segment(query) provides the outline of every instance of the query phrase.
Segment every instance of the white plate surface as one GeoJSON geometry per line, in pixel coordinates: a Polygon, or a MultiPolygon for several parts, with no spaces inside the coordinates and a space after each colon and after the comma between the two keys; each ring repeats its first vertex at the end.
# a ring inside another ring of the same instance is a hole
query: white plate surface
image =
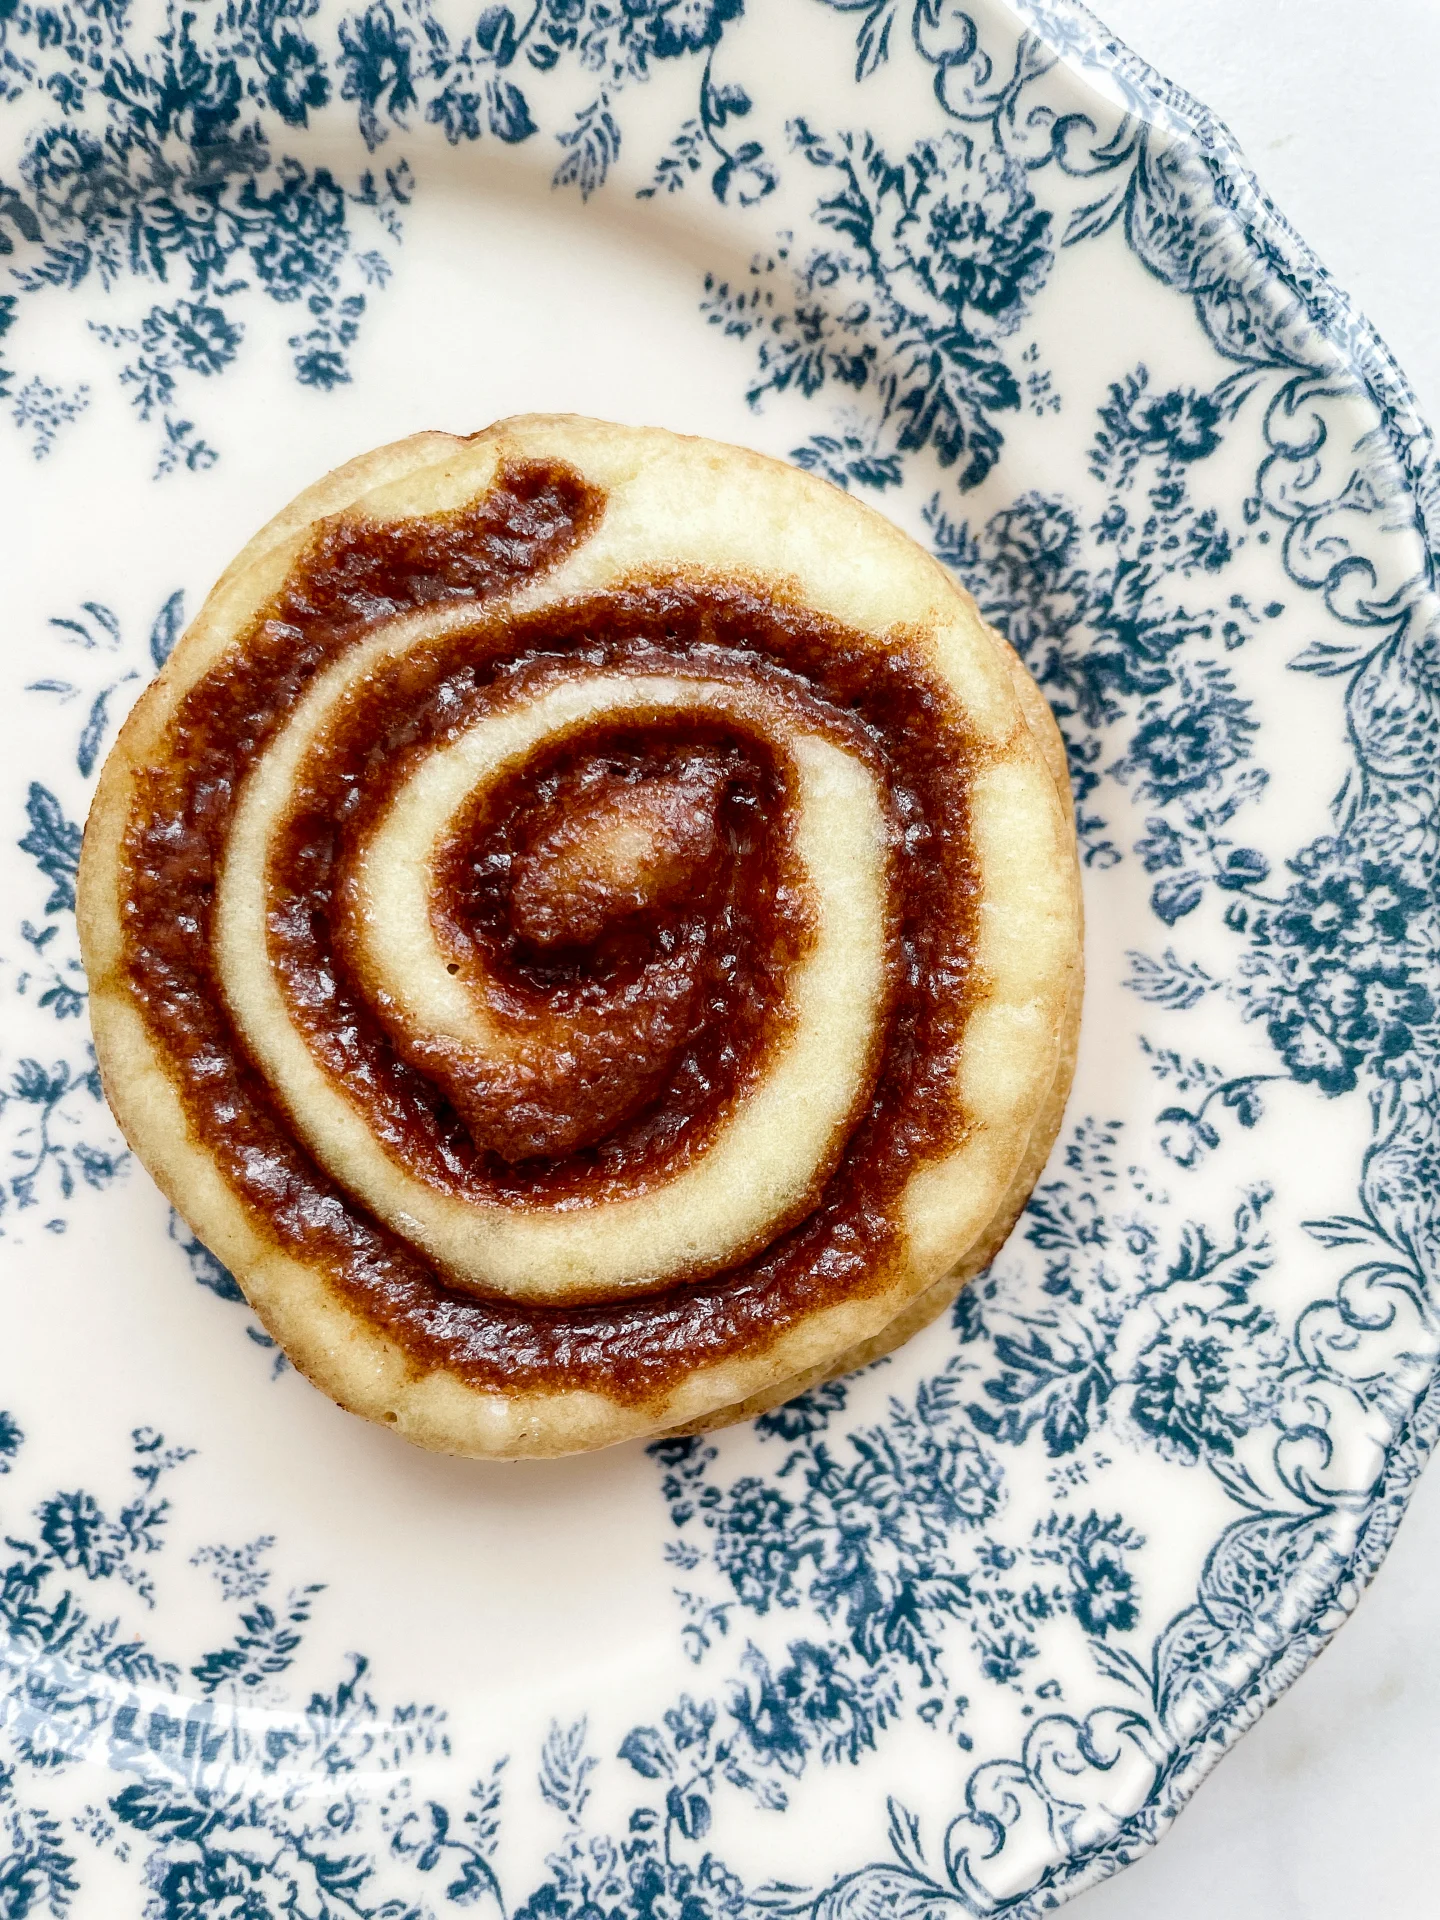
{"type": "Polygon", "coordinates": [[[387,8],[19,9],[6,24],[0,226],[8,241],[6,817],[4,1231],[1,1894],[13,1911],[330,1916],[499,1906],[508,1915],[730,1915],[755,1902],[824,1914],[1039,1911],[1144,1849],[1228,1742],[1325,1642],[1382,1554],[1431,1437],[1435,1366],[1436,660],[1429,441],[1384,353],[1245,177],[1222,132],[1071,7],[828,5],[543,0],[535,14],[387,8]],[[91,1078],[69,888],[89,783],[124,708],[225,560],[257,523],[327,464],[423,425],[467,428],[530,406],[655,421],[787,453],[864,492],[952,563],[1042,678],[1070,739],[1086,827],[1090,989],[1080,1073],[1062,1141],[1017,1236],[948,1324],[843,1389],[704,1444],[505,1469],[428,1459],[336,1412],[286,1369],[118,1143],[91,1078]]]}

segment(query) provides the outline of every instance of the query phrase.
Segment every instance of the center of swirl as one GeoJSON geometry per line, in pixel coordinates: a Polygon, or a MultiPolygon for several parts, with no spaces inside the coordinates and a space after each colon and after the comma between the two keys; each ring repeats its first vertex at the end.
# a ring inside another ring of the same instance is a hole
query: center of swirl
{"type": "Polygon", "coordinates": [[[560,792],[531,838],[510,862],[512,915],[518,936],[539,948],[591,947],[608,930],[682,899],[702,884],[701,869],[720,852],[718,809],[725,790],[725,770],[716,757],[698,754],[674,773],[629,778],[612,764],[591,767],[560,792]]]}
{"type": "Polygon", "coordinates": [[[856,736],[803,715],[781,688],[697,672],[605,672],[574,662],[519,678],[375,777],[379,789],[345,833],[330,921],[348,983],[462,1140],[449,1163],[403,1132],[376,1127],[373,1088],[333,1068],[325,1037],[335,1024],[308,1018],[335,983],[285,966],[290,908],[282,871],[297,800],[391,657],[413,655],[418,635],[412,625],[374,635],[318,677],[244,785],[216,897],[216,969],[232,1014],[310,1151],[346,1189],[466,1290],[536,1302],[607,1301],[717,1274],[763,1248],[806,1213],[832,1173],[871,1086],[891,993],[892,829],[882,783],[856,736]],[[615,1139],[644,1135],[654,1116],[674,1137],[621,1192],[562,1177],[567,1157],[603,1156],[615,1139]],[[694,1053],[695,1034],[754,1011],[730,991],[737,972],[760,1000],[762,1042],[732,1060],[694,1053]],[[686,1104],[707,1118],[699,1139],[684,1134],[686,1104]],[[719,1073],[728,1091],[717,1108],[709,1082],[719,1073]]]}

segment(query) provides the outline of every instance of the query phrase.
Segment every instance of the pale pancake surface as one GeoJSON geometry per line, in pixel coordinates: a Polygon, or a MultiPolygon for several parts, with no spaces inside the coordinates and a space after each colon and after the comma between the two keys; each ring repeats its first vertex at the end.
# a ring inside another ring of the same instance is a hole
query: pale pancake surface
{"type": "Polygon", "coordinates": [[[740,448],[565,416],[522,416],[465,439],[426,433],[363,457],[312,487],[248,544],[134,711],[107,763],[86,830],[78,912],[106,1094],[136,1152],[300,1368],[339,1403],[436,1450],[496,1457],[555,1454],[738,1419],[889,1349],[937,1314],[1008,1233],[1050,1149],[1068,1093],[1080,1007],[1080,893],[1064,751],[1039,691],[942,567],[874,511],[815,477],[740,448]],[[265,673],[290,674],[243,758],[213,716],[265,673]],[[167,928],[157,914],[163,847],[199,906],[167,928]],[[204,753],[227,769],[222,825],[194,825],[204,753]],[[484,565],[443,579],[434,555],[472,523],[484,565]],[[248,1119],[227,1138],[206,1075],[229,1075],[248,1119]],[[447,894],[456,873],[505,935],[476,934],[447,894]],[[369,582],[341,617],[327,610],[325,567],[369,582]],[[922,870],[953,894],[917,905],[922,870]],[[386,750],[364,761],[365,729],[384,727],[386,750]],[[412,690],[425,724],[396,732],[412,690]],[[317,906],[296,877],[324,870],[317,906]]]}

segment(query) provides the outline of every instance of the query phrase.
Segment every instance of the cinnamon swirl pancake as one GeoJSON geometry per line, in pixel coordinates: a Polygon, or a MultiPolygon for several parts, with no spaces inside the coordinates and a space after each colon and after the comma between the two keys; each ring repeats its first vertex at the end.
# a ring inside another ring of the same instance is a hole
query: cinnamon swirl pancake
{"type": "Polygon", "coordinates": [[[86,830],[79,909],[98,1055],[107,1094],[134,1149],[299,1367],[341,1404],[436,1450],[500,1457],[555,1454],[740,1418],[891,1347],[940,1310],[1007,1234],[1050,1148],[1069,1084],[1080,995],[1079,887],[1063,754],[1044,700],[949,576],[886,520],[824,482],[753,453],[658,431],[536,415],[466,438],[426,433],[361,458],[314,486],[250,542],[133,713],[107,763],[86,830]]]}

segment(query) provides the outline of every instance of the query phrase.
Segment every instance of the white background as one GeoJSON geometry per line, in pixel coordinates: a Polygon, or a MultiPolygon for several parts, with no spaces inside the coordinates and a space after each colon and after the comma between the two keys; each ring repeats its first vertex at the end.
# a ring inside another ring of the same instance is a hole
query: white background
{"type": "MultiPolygon", "coordinates": [[[[1157,1851],[1074,1904],[1076,1920],[1386,1920],[1434,1920],[1440,1912],[1440,1471],[1437,1465],[1420,1484],[1397,1543],[1357,1613],[1325,1654],[1222,1763],[1157,1851]]],[[[1428,421],[1440,424],[1440,0],[1091,0],[1108,24],[1158,69],[1207,103],[1226,122],[1267,191],[1379,331],[1406,371],[1428,421]]]]}

